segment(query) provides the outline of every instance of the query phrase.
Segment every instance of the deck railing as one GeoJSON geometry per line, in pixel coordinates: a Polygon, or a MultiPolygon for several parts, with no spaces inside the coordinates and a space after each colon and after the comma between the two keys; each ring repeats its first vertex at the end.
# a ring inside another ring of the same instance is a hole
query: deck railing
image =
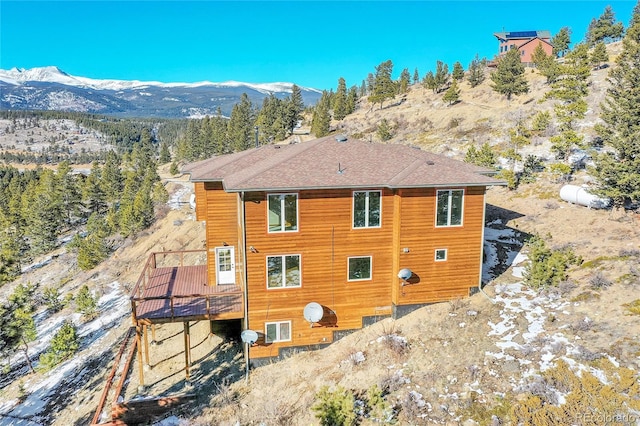
{"type": "Polygon", "coordinates": [[[228,285],[212,287],[201,287],[197,290],[191,289],[186,293],[176,294],[145,295],[145,290],[157,268],[170,267],[202,266],[206,265],[206,250],[186,250],[188,251],[165,252],[157,252],[151,253],[131,293],[132,314],[134,323],[138,321],[138,307],[145,302],[147,308],[156,301],[158,305],[162,305],[161,313],[153,317],[171,321],[194,315],[208,317],[222,313],[235,312],[240,312],[244,303],[244,295],[240,287],[233,285],[228,285]],[[185,307],[190,301],[197,302],[204,301],[204,305],[197,309],[197,315],[192,311],[187,314],[185,307]],[[168,301],[168,305],[162,303],[161,301],[168,301]]]}
{"type": "Polygon", "coordinates": [[[190,255],[194,257],[194,261],[189,265],[197,265],[206,263],[206,250],[186,250],[184,251],[171,251],[155,252],[151,253],[135,286],[132,292],[132,298],[140,298],[144,292],[144,290],[153,272],[158,266],[160,264],[163,266],[185,266],[185,255],[190,255]],[[178,262],[167,262],[167,258],[177,258],[178,262]],[[204,257],[204,261],[200,261],[200,257],[204,257]]]}

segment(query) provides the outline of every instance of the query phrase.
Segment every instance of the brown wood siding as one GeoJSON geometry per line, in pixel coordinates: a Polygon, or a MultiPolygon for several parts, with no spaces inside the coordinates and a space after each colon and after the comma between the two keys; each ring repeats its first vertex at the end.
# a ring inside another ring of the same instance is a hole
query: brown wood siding
{"type": "Polygon", "coordinates": [[[221,182],[207,182],[204,184],[205,194],[205,202],[207,207],[206,218],[207,261],[209,284],[216,285],[216,269],[215,248],[222,246],[224,243],[235,248],[236,283],[240,282],[241,262],[238,261],[241,251],[239,246],[238,221],[238,194],[224,192],[221,182]]]}
{"type": "Polygon", "coordinates": [[[204,182],[194,182],[194,190],[196,205],[195,212],[197,221],[201,221],[206,220],[207,205],[206,200],[207,202],[205,186],[204,182]]]}
{"type": "Polygon", "coordinates": [[[465,188],[463,210],[463,226],[435,227],[436,189],[401,189],[401,211],[399,267],[411,269],[415,274],[409,284],[401,287],[392,301],[397,305],[426,303],[468,296],[469,288],[478,285],[481,257],[484,202],[484,187],[465,188]],[[447,249],[447,261],[435,262],[435,249],[447,249]],[[404,247],[408,249],[408,253],[403,252],[404,247]]]}
{"type": "Polygon", "coordinates": [[[333,331],[362,327],[362,317],[367,316],[390,314],[392,267],[393,219],[393,195],[391,191],[383,190],[381,228],[352,229],[352,190],[327,190],[323,191],[302,191],[298,193],[298,232],[267,233],[267,210],[266,193],[249,194],[245,203],[246,215],[246,245],[255,247],[257,253],[247,252],[248,278],[249,327],[264,334],[264,322],[292,320],[292,342],[253,347],[251,357],[276,356],[280,346],[303,345],[331,342],[333,331]],[[266,289],[266,259],[268,255],[300,254],[301,258],[301,288],[266,289]],[[316,302],[335,312],[337,321],[335,327],[311,327],[303,318],[303,307],[310,302],[316,302]],[[347,278],[347,258],[351,256],[372,256],[372,280],[349,282],[347,278]]]}

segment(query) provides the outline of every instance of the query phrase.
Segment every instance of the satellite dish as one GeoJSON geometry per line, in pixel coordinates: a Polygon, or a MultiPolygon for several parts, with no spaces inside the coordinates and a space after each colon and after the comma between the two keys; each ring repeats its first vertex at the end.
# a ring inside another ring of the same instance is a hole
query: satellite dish
{"type": "Polygon", "coordinates": [[[313,324],[314,323],[319,322],[322,318],[324,314],[324,310],[322,306],[318,303],[314,302],[309,302],[305,307],[303,313],[304,318],[309,322],[313,324]]]}
{"type": "Polygon", "coordinates": [[[413,274],[411,270],[407,268],[403,268],[405,269],[401,269],[398,274],[398,278],[403,279],[401,280],[406,281],[410,279],[412,275],[413,274]]]}
{"type": "Polygon", "coordinates": [[[252,330],[248,329],[241,332],[241,339],[244,343],[248,343],[249,345],[253,345],[258,339],[258,333],[252,330]]]}

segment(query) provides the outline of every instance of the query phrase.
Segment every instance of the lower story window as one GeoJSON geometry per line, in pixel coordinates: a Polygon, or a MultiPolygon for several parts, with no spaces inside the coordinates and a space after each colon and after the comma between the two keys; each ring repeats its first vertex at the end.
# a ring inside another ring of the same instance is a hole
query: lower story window
{"type": "Polygon", "coordinates": [[[447,249],[436,249],[435,252],[435,261],[446,261],[447,259],[447,249]]]}
{"type": "Polygon", "coordinates": [[[301,287],[300,270],[300,255],[283,255],[281,256],[267,256],[267,287],[270,288],[301,287]]]}
{"type": "Polygon", "coordinates": [[[371,256],[364,256],[360,257],[348,257],[348,281],[371,280],[372,273],[371,260],[371,256]]]}
{"type": "Polygon", "coordinates": [[[291,321],[282,321],[278,322],[271,322],[265,323],[265,342],[269,343],[287,341],[291,341],[291,321]]]}

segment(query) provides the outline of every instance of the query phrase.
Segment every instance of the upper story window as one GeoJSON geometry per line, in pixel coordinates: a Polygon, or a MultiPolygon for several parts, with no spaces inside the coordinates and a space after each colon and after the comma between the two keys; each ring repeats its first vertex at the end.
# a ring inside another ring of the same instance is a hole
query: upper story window
{"type": "Polygon", "coordinates": [[[438,190],[437,193],[436,220],[436,227],[453,226],[458,226],[462,225],[463,207],[463,200],[464,190],[438,190]]]}
{"type": "Polygon", "coordinates": [[[268,232],[289,232],[298,230],[297,194],[268,194],[268,232]]]}
{"type": "Polygon", "coordinates": [[[353,194],[353,228],[359,228],[380,227],[381,213],[381,191],[355,191],[353,194]]]}
{"type": "Polygon", "coordinates": [[[300,260],[300,255],[281,255],[276,256],[267,256],[267,289],[278,288],[301,287],[300,260]]]}

